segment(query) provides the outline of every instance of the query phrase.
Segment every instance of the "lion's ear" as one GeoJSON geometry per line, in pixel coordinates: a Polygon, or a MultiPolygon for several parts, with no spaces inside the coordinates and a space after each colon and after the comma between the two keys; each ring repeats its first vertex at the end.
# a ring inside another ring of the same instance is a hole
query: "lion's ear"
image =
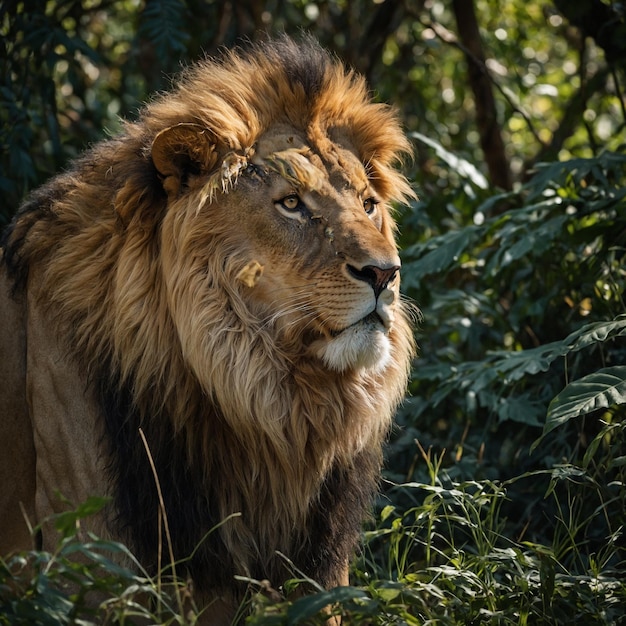
{"type": "Polygon", "coordinates": [[[152,142],[151,153],[153,163],[163,179],[163,186],[169,197],[179,195],[182,182],[191,173],[211,172],[217,161],[216,144],[212,132],[196,123],[181,123],[160,131],[152,142]]]}

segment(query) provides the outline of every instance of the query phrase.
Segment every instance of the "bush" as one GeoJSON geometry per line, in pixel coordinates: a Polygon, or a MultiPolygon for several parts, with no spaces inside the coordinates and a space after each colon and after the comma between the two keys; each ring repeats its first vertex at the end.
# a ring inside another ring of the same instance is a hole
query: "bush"
{"type": "Polygon", "coordinates": [[[165,571],[156,578],[150,578],[126,547],[119,543],[102,540],[90,534],[87,539],[81,531],[81,520],[99,511],[107,503],[105,498],[91,498],[76,509],[59,515],[52,520],[60,538],[55,551],[32,550],[0,560],[0,624],[14,626],[50,626],[69,625],[155,623],[162,624],[193,624],[196,620],[196,613],[187,581],[175,579],[165,571]]]}

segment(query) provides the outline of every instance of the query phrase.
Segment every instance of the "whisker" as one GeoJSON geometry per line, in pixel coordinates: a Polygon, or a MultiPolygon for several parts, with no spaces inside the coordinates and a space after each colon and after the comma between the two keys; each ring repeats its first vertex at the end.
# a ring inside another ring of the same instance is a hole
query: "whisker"
{"type": "MultiPolygon", "coordinates": [[[[269,316],[265,320],[261,328],[265,328],[275,323],[281,318],[289,316],[299,312],[299,318],[288,323],[289,326],[307,319],[312,320],[317,315],[310,304],[308,293],[299,293],[289,302],[284,305],[280,306],[269,316]]],[[[274,305],[278,304],[275,300],[274,305]]]]}
{"type": "Polygon", "coordinates": [[[423,322],[423,314],[421,310],[415,301],[411,298],[401,293],[400,296],[400,300],[401,308],[404,312],[414,324],[419,324],[423,322]]]}

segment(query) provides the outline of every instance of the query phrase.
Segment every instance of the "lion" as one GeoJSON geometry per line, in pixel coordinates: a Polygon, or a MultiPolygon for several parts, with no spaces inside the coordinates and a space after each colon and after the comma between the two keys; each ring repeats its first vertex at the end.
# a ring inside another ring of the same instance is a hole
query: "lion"
{"type": "MultiPolygon", "coordinates": [[[[285,36],[227,51],[186,68],[171,89],[145,105],[136,121],[124,123],[120,134],[95,145],[27,198],[3,236],[0,278],[0,440],[0,553],[32,547],[30,528],[91,495],[110,496],[110,504],[83,528],[125,543],[146,569],[154,572],[169,549],[191,579],[201,605],[213,604],[207,624],[229,623],[247,589],[240,577],[269,581],[276,590],[296,570],[327,588],[348,584],[348,567],[379,482],[383,447],[394,412],[403,398],[414,350],[411,307],[399,297],[400,265],[391,205],[406,202],[414,194],[398,167],[411,149],[393,107],[372,101],[363,77],[347,68],[310,37],[297,42],[285,36]]],[[[55,546],[55,531],[44,523],[39,540],[44,549],[55,546]]]]}

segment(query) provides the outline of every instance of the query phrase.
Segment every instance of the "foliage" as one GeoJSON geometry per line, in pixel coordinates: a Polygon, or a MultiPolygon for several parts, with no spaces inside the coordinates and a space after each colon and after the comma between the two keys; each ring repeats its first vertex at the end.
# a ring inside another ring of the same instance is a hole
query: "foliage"
{"type": "MultiPolygon", "coordinates": [[[[258,39],[265,32],[311,30],[323,43],[368,77],[381,99],[396,103],[409,129],[437,140],[444,148],[478,163],[483,160],[473,98],[467,86],[467,54],[456,35],[454,4],[436,0],[418,0],[414,2],[319,0],[256,1],[176,0],[50,0],[32,3],[6,0],[0,4],[0,186],[5,201],[0,209],[0,224],[10,218],[26,192],[44,181],[91,141],[119,128],[119,116],[132,118],[138,106],[152,91],[167,87],[171,76],[189,61],[237,43],[240,38],[258,39]]],[[[624,6],[608,0],[569,0],[565,3],[509,2],[502,0],[474,0],[486,60],[480,68],[492,84],[505,153],[497,156],[508,163],[514,177],[521,180],[538,161],[594,155],[601,147],[616,150],[622,142],[626,109],[622,98],[624,6]],[[595,26],[583,35],[560,10],[578,22],[595,26]]],[[[422,143],[417,145],[416,180],[428,196],[455,184],[454,171],[441,167],[422,143]]]]}
{"type": "Polygon", "coordinates": [[[159,577],[152,579],[142,569],[127,548],[119,543],[103,540],[91,535],[85,537],[81,530],[81,521],[99,511],[106,503],[106,499],[92,498],[76,509],[59,515],[45,523],[53,523],[59,534],[59,543],[54,552],[35,550],[0,559],[0,624],[13,626],[38,624],[44,626],[103,624],[131,624],[141,620],[159,624],[178,623],[193,624],[195,620],[194,606],[189,606],[190,595],[185,582],[168,580],[169,586],[159,577]],[[188,618],[183,617],[186,610],[188,618]]]}
{"type": "MultiPolygon", "coordinates": [[[[570,373],[593,366],[588,353],[577,355],[579,351],[622,334],[624,322],[602,322],[623,312],[623,267],[626,190],[623,186],[626,156],[607,152],[596,159],[580,159],[540,166],[535,176],[517,191],[472,201],[466,191],[457,192],[449,211],[453,220],[459,205],[473,203],[473,224],[452,228],[405,248],[405,287],[426,310],[434,307],[423,328],[422,359],[419,369],[420,397],[428,396],[433,407],[451,397],[463,414],[486,406],[501,422],[510,419],[538,426],[546,409],[540,402],[559,389],[545,385],[550,379],[543,375],[534,386],[523,377],[545,372],[556,359],[564,358],[570,373]],[[495,207],[504,205],[513,207],[489,217],[495,207]],[[595,320],[599,323],[581,329],[581,322],[595,320]],[[523,410],[518,411],[512,402],[524,402],[523,410]],[[423,380],[433,381],[425,394],[423,380]],[[481,360],[470,360],[473,354],[481,354],[481,360]]],[[[595,351],[600,359],[621,359],[622,353],[595,351]]],[[[424,202],[414,208],[418,220],[432,209],[424,202]]],[[[464,186],[477,199],[479,191],[471,192],[469,179],[464,186]]]]}
{"type": "MultiPolygon", "coordinates": [[[[479,142],[480,126],[466,72],[475,60],[458,38],[454,2],[420,0],[416,2],[313,0],[218,2],[211,0],[52,0],[31,5],[11,0],[0,4],[0,189],[3,194],[0,223],[9,219],[27,190],[42,182],[88,143],[119,127],[118,116],[131,117],[151,90],[163,88],[183,63],[246,37],[303,26],[367,76],[380,99],[396,103],[414,142],[416,157],[411,175],[421,199],[399,212],[405,294],[421,307],[420,354],[388,448],[384,486],[374,522],[365,533],[365,550],[353,567],[353,586],[324,591],[295,570],[292,585],[314,590],[288,602],[265,582],[252,581],[251,624],[324,623],[328,605],[349,624],[509,624],[624,624],[626,505],[626,308],[624,304],[626,236],[626,105],[623,97],[625,6],[611,0],[578,0],[516,3],[499,0],[473,0],[485,60],[480,67],[491,82],[506,161],[515,184],[509,189],[496,189],[479,142]]],[[[0,623],[13,623],[18,613],[46,623],[87,623],[95,618],[86,599],[103,591],[102,618],[127,624],[138,615],[165,623],[187,623],[195,618],[179,602],[189,591],[184,582],[170,587],[116,565],[121,554],[130,566],[134,559],[123,547],[93,538],[77,542],[81,517],[90,511],[81,508],[62,528],[62,542],[55,553],[33,551],[2,562],[0,575],[0,623]]]]}
{"type": "MultiPolygon", "coordinates": [[[[406,287],[423,309],[421,356],[417,362],[409,399],[398,417],[402,428],[389,447],[389,477],[395,481],[427,481],[415,441],[440,453],[442,466],[454,481],[493,480],[509,482],[507,502],[501,508],[504,537],[521,537],[537,545],[552,546],[565,513],[556,501],[542,497],[549,489],[546,476],[557,468],[570,467],[582,471],[580,492],[570,494],[568,516],[580,515],[581,527],[564,553],[577,554],[585,544],[583,561],[604,549],[605,542],[626,527],[624,448],[626,316],[623,295],[626,278],[623,263],[626,240],[626,155],[607,152],[595,158],[538,165],[535,175],[515,191],[488,195],[471,178],[467,165],[455,167],[461,182],[451,198],[424,199],[404,215],[414,232],[426,224],[424,240],[404,247],[406,287]],[[436,233],[430,217],[446,201],[446,229],[436,233]],[[460,206],[472,217],[470,224],[461,222],[460,206]],[[527,474],[534,477],[532,481],[514,480],[527,474]]],[[[624,567],[624,552],[616,549],[614,557],[624,567]]]]}
{"type": "MultiPolygon", "coordinates": [[[[561,531],[550,546],[514,540],[503,533],[502,505],[507,501],[510,484],[487,481],[454,482],[441,470],[441,460],[422,450],[423,458],[431,477],[431,483],[410,483],[395,487],[413,500],[413,506],[399,512],[392,504],[383,509],[375,529],[366,533],[366,549],[383,559],[365,555],[355,566],[354,577],[359,583],[352,587],[323,591],[290,603],[269,606],[261,600],[249,623],[287,625],[303,623],[324,623],[321,608],[330,605],[346,624],[465,624],[482,623],[505,624],[559,624],[568,622],[590,624],[626,624],[623,607],[626,596],[626,585],[617,566],[619,532],[610,538],[603,552],[588,556],[581,547],[563,539],[578,534],[579,526],[596,523],[607,511],[600,506],[589,519],[574,517],[560,519],[561,531]]],[[[563,482],[575,485],[590,479],[584,471],[567,466],[545,473],[550,485],[546,496],[554,498],[558,505],[568,508],[556,493],[556,486],[563,482]]],[[[514,482],[532,482],[538,478],[536,473],[515,478],[514,482]]]]}

